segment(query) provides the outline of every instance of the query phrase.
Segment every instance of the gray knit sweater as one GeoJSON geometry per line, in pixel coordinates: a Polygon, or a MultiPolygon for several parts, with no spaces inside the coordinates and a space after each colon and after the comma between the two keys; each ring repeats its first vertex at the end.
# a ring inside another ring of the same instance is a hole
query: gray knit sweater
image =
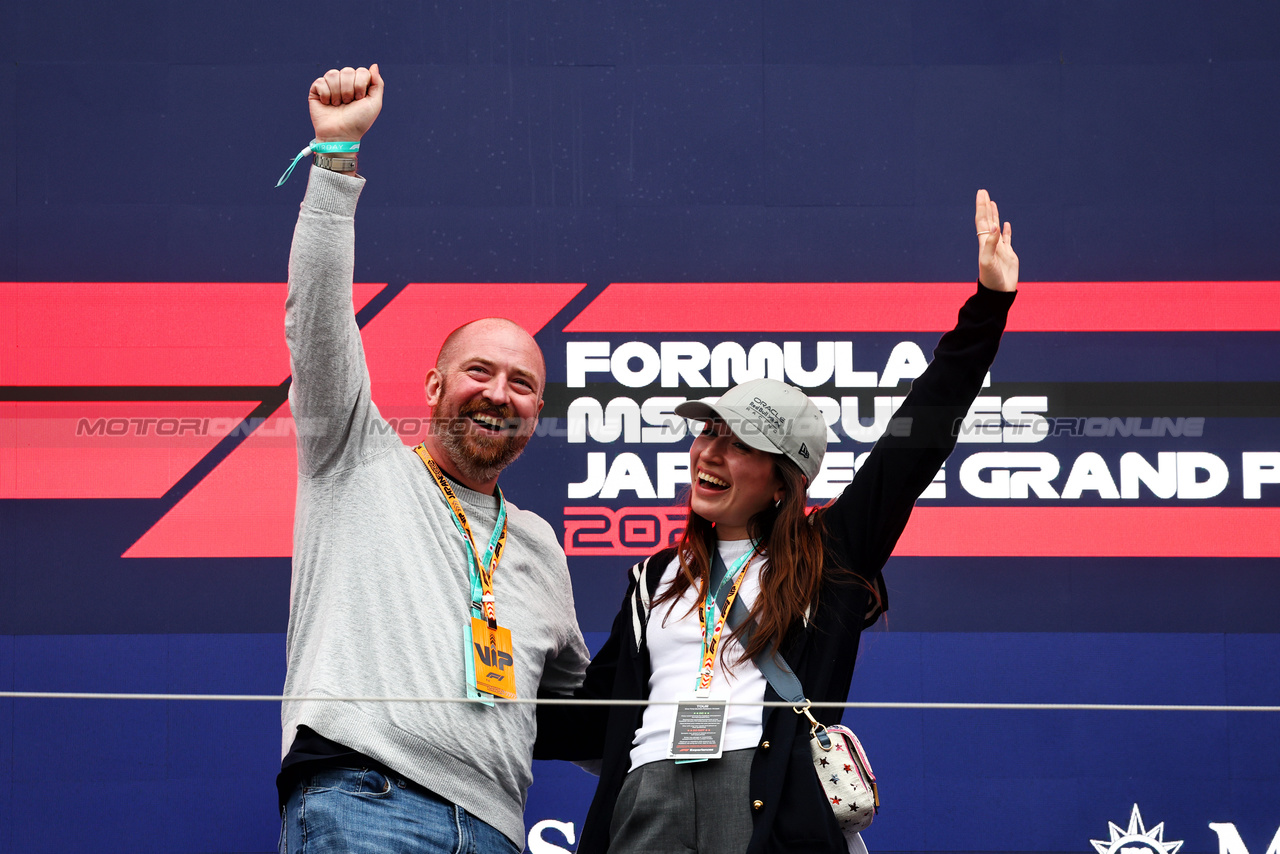
{"type": "MultiPolygon", "coordinates": [[[[466,551],[444,499],[419,458],[399,440],[373,405],[360,335],[353,316],[354,212],[364,181],[313,167],[292,244],[286,324],[293,379],[289,399],[298,430],[298,478],[285,694],[317,697],[466,696],[464,652],[470,648],[470,590],[466,551]]],[[[523,847],[523,809],[530,776],[536,717],[532,707],[428,703],[363,703],[308,701],[282,704],[283,753],[288,751],[299,725],[367,755],[466,809],[523,847]]],[[[569,692],[580,683],[589,657],[577,624],[566,561],[552,528],[535,514],[508,504],[508,539],[494,582],[499,621],[513,632],[519,697],[533,698],[540,687],[569,692]]],[[[456,486],[481,550],[496,522],[496,498],[456,486]]]]}

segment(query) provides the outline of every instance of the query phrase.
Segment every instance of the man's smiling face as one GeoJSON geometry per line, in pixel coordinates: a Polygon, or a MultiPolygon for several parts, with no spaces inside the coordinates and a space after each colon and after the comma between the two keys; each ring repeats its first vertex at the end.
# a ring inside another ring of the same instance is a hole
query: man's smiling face
{"type": "Polygon", "coordinates": [[[540,349],[528,333],[508,320],[486,319],[469,324],[452,334],[441,350],[439,364],[427,375],[427,401],[433,408],[431,430],[457,470],[466,479],[485,483],[496,478],[499,472],[518,457],[532,435],[543,403],[542,394],[546,372],[540,349]]]}

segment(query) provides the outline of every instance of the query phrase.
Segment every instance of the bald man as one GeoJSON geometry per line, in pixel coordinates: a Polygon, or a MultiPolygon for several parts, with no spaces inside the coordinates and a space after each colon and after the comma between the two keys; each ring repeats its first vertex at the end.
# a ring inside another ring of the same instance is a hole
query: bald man
{"type": "MultiPolygon", "coordinates": [[[[566,694],[580,683],[588,658],[576,619],[566,561],[554,532],[543,519],[506,501],[497,485],[500,472],[520,454],[533,432],[543,403],[546,369],[541,350],[527,331],[501,317],[476,320],[450,333],[426,379],[425,400],[432,408],[431,428],[417,448],[405,446],[371,401],[369,378],[352,304],[354,213],[362,185],[353,156],[315,157],[290,256],[286,330],[292,365],[290,404],[298,426],[298,481],[285,695],[312,698],[283,703],[282,769],[278,781],[283,822],[282,852],[520,851],[535,724],[533,706],[493,704],[494,697],[534,698],[541,691],[566,694]],[[351,697],[472,697],[475,703],[350,701],[351,697]]],[[[319,141],[359,141],[381,109],[383,84],[376,67],[334,70],[312,83],[309,108],[319,141]]]]}

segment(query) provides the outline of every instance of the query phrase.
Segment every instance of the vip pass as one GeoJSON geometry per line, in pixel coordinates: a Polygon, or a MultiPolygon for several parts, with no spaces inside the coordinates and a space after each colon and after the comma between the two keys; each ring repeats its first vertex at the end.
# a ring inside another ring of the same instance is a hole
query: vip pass
{"type": "Polygon", "coordinates": [[[276,185],[278,187],[287,181],[299,162],[309,154],[327,155],[332,154],[353,154],[359,151],[360,145],[359,141],[339,141],[323,142],[314,140],[297,154],[276,185]]]}

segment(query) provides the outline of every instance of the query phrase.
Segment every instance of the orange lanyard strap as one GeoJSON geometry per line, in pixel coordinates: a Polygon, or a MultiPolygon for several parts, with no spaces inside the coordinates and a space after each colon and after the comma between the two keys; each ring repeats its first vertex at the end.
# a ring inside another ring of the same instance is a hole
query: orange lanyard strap
{"type": "Polygon", "coordinates": [[[736,560],[718,585],[715,595],[704,595],[704,603],[698,610],[700,626],[702,633],[701,661],[696,688],[696,692],[700,697],[709,694],[717,651],[726,617],[732,606],[751,561],[757,553],[754,548],[736,560]],[[724,603],[723,612],[718,613],[717,602],[725,585],[732,581],[732,586],[724,603]]]}
{"type": "Polygon", "coordinates": [[[473,617],[485,619],[491,628],[497,627],[493,577],[504,549],[507,531],[507,516],[505,500],[499,487],[497,491],[499,506],[496,524],[482,559],[477,552],[474,538],[461,503],[449,482],[424,445],[420,444],[414,450],[422,460],[445,499],[451,510],[455,526],[462,537],[469,559],[473,617]]]}

